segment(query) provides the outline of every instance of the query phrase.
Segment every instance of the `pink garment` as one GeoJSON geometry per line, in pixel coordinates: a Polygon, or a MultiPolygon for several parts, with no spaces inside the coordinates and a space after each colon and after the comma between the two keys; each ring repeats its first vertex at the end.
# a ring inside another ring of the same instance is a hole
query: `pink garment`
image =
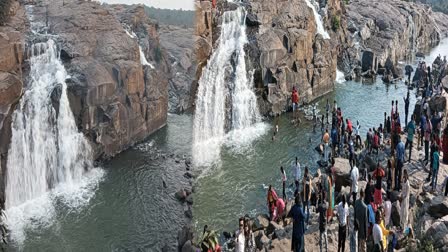
{"type": "Polygon", "coordinates": [[[277,219],[282,217],[285,209],[285,203],[282,198],[278,198],[276,203],[276,207],[277,211],[275,211],[274,216],[274,221],[277,221],[277,219]]]}

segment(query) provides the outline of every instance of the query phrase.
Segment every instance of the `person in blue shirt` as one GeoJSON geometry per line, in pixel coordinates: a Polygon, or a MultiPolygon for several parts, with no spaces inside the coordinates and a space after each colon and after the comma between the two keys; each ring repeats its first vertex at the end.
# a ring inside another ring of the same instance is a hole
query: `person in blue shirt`
{"type": "Polygon", "coordinates": [[[300,194],[296,196],[295,200],[295,204],[291,209],[288,215],[288,217],[293,219],[293,230],[292,237],[291,250],[295,252],[301,252],[305,250],[304,238],[305,230],[305,214],[302,207],[301,203],[300,194]]]}
{"type": "Polygon", "coordinates": [[[414,114],[411,119],[411,120],[407,126],[407,133],[408,131],[407,139],[405,147],[405,150],[409,145],[409,161],[407,162],[411,162],[411,156],[413,144],[413,140],[415,132],[415,125],[414,121],[415,119],[414,114]]]}
{"type": "Polygon", "coordinates": [[[399,191],[401,187],[401,182],[402,170],[405,158],[405,146],[403,142],[402,143],[401,138],[398,138],[398,143],[396,148],[397,158],[397,163],[395,176],[395,180],[396,190],[398,190],[399,191]]]}
{"type": "Polygon", "coordinates": [[[336,146],[338,146],[338,132],[333,122],[333,126],[331,132],[331,137],[332,151],[333,149],[332,153],[332,157],[335,157],[336,151],[336,146]]]}

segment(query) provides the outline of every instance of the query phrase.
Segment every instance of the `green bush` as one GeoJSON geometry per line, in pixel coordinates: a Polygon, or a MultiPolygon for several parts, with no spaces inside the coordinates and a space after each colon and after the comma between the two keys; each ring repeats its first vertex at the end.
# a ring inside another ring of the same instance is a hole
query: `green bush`
{"type": "Polygon", "coordinates": [[[160,62],[162,58],[162,52],[159,46],[158,46],[154,49],[154,54],[155,60],[157,63],[161,63],[160,62]]]}
{"type": "Polygon", "coordinates": [[[0,0],[0,25],[2,25],[7,21],[9,14],[9,12],[12,0],[0,0]]]}
{"type": "Polygon", "coordinates": [[[344,0],[345,4],[348,5],[349,4],[349,0],[344,0]]]}
{"type": "Polygon", "coordinates": [[[333,16],[332,21],[332,27],[333,31],[337,31],[340,27],[340,17],[338,16],[333,16]]]}

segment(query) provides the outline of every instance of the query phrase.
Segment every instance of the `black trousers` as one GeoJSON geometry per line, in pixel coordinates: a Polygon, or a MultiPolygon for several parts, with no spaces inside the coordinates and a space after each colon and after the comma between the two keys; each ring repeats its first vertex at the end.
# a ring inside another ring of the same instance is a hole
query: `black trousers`
{"type": "Polygon", "coordinates": [[[413,141],[407,140],[405,146],[405,148],[406,150],[409,145],[409,163],[411,160],[411,155],[412,151],[413,141]]]}
{"type": "Polygon", "coordinates": [[[397,166],[395,176],[395,186],[397,190],[400,190],[401,188],[401,178],[402,174],[403,162],[399,160],[397,160],[397,166]]]}
{"type": "Polygon", "coordinates": [[[343,226],[339,225],[338,240],[338,252],[340,251],[345,252],[345,248],[346,234],[346,230],[347,232],[346,226],[343,226]]]}
{"type": "Polygon", "coordinates": [[[429,141],[424,140],[426,141],[424,141],[425,145],[425,160],[428,160],[429,150],[429,141]]]}

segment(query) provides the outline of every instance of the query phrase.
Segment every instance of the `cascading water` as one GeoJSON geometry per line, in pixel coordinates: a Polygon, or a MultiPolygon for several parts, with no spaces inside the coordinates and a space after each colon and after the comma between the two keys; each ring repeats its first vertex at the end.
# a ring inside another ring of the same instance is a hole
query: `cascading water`
{"type": "Polygon", "coordinates": [[[336,71],[336,79],[335,81],[339,83],[342,83],[346,81],[345,78],[345,76],[343,72],[338,69],[336,71]]]}
{"type": "Polygon", "coordinates": [[[411,32],[410,41],[411,47],[410,45],[410,50],[412,57],[414,54],[417,50],[417,45],[416,36],[417,31],[415,23],[412,16],[410,14],[408,17],[408,21],[411,32]]]}
{"type": "Polygon", "coordinates": [[[92,160],[90,147],[83,135],[79,133],[68,101],[65,81],[67,74],[64,67],[59,59],[55,43],[50,39],[47,43],[40,43],[32,46],[32,56],[30,60],[31,80],[29,88],[22,97],[19,107],[13,115],[12,134],[11,146],[8,155],[8,161],[6,195],[6,208],[16,206],[43,194],[59,183],[70,183],[81,178],[83,173],[92,167],[92,160]],[[51,93],[60,88],[60,97],[58,116],[52,104],[51,93]]]}
{"type": "Polygon", "coordinates": [[[318,12],[319,7],[318,2],[317,4],[315,0],[305,0],[305,1],[310,8],[312,9],[315,19],[318,33],[321,34],[324,39],[330,39],[330,37],[328,33],[325,29],[323,23],[322,17],[321,16],[318,12]]]}
{"type": "Polygon", "coordinates": [[[249,142],[263,131],[262,126],[253,128],[255,124],[261,120],[257,106],[256,96],[253,90],[253,79],[248,77],[248,72],[246,68],[244,46],[248,42],[246,33],[244,9],[240,7],[233,11],[228,11],[223,14],[221,32],[218,45],[210,59],[199,81],[194,118],[193,145],[193,159],[196,165],[200,166],[212,164],[219,159],[221,145],[226,139],[231,146],[236,142],[240,143],[249,142]],[[231,132],[226,136],[226,124],[230,125],[231,132]],[[248,129],[253,129],[249,134],[248,129]]]}
{"type": "Polygon", "coordinates": [[[88,202],[93,194],[93,188],[103,175],[102,169],[93,169],[91,148],[83,134],[78,131],[67,95],[66,79],[68,75],[59,57],[55,42],[51,39],[46,42],[34,44],[31,49],[30,68],[30,80],[26,90],[13,116],[11,145],[8,153],[5,196],[6,211],[8,216],[8,224],[12,231],[12,238],[20,244],[25,238],[25,228],[31,228],[35,225],[46,225],[51,222],[55,211],[51,198],[61,196],[67,205],[76,209],[82,204],[88,202]],[[60,96],[59,104],[55,105],[53,96],[60,96]]]}

